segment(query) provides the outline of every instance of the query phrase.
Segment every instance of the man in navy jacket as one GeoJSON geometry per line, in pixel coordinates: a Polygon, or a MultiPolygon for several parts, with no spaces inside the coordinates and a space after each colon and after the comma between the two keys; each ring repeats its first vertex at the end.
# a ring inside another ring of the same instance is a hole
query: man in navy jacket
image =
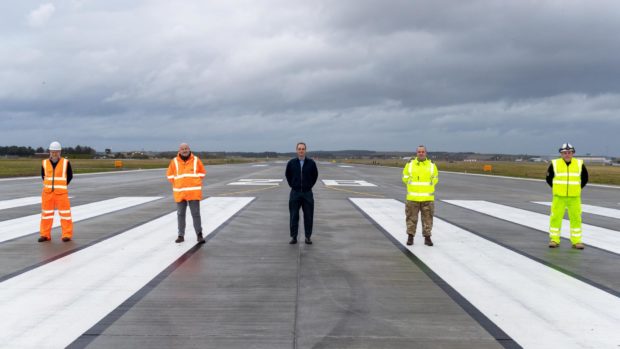
{"type": "Polygon", "coordinates": [[[291,237],[290,244],[296,244],[299,224],[299,212],[300,206],[303,211],[304,218],[305,244],[312,244],[311,237],[312,233],[314,209],[314,201],[312,189],[318,178],[318,170],[315,162],[306,156],[306,143],[300,142],[296,147],[297,157],[290,160],[287,164],[285,175],[288,183],[291,188],[289,199],[290,223],[290,235],[291,237]]]}

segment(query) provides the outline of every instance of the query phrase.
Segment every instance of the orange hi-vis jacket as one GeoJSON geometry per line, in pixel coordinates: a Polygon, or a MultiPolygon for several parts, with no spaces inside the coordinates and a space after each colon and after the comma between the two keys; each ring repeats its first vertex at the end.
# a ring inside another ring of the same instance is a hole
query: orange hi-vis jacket
{"type": "Polygon", "coordinates": [[[50,159],[43,160],[42,164],[44,171],[43,191],[47,193],[64,194],[68,193],[67,186],[67,171],[68,159],[61,157],[55,169],[52,164],[50,159]]]}
{"type": "Polygon", "coordinates": [[[202,200],[202,179],[207,174],[203,164],[199,158],[192,153],[191,154],[187,161],[183,161],[179,154],[171,161],[167,171],[167,178],[172,183],[175,202],[198,200],[202,200]]]}

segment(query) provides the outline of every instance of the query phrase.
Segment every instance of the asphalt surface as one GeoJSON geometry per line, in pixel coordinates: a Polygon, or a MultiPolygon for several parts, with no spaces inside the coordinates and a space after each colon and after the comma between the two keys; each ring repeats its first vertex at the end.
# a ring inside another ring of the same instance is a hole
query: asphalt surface
{"type": "MultiPolygon", "coordinates": [[[[405,199],[405,189],[401,182],[401,169],[355,165],[349,168],[319,161],[320,178],[314,189],[315,200],[314,245],[288,245],[288,187],[285,180],[276,186],[237,186],[228,184],[240,179],[283,179],[285,163],[206,166],[208,171],[203,192],[205,197],[255,197],[253,201],[213,233],[204,245],[193,248],[125,302],[72,342],[71,347],[106,348],[480,348],[516,347],[520,345],[423,265],[391,239],[370,219],[350,202],[349,198],[405,199]],[[364,180],[376,187],[325,186],[320,179],[364,180]]],[[[459,227],[618,297],[620,293],[620,255],[589,246],[582,252],[567,248],[548,250],[546,233],[446,203],[440,200],[485,200],[547,215],[549,208],[531,202],[551,200],[550,190],[544,182],[447,173],[440,170],[440,181],[437,187],[436,216],[459,227]]],[[[70,187],[72,207],[123,196],[162,196],[158,200],[74,223],[74,241],[60,243],[60,229],[55,227],[51,243],[37,244],[38,232],[0,243],[0,283],[76,252],[174,211],[175,207],[164,169],[122,173],[77,175],[70,187]]],[[[0,191],[4,200],[40,195],[40,179],[0,180],[0,191]]],[[[590,186],[583,192],[583,203],[620,210],[620,189],[590,186]]],[[[0,222],[40,213],[38,204],[0,210],[0,222]]],[[[583,213],[584,223],[620,231],[619,219],[583,213]]],[[[185,244],[195,244],[189,212],[185,244]]],[[[418,248],[440,248],[445,235],[434,233],[435,246],[418,248]]],[[[170,229],[170,243],[174,244],[177,231],[170,229]]],[[[419,233],[415,244],[423,244],[419,233]]],[[[303,217],[300,226],[300,238],[303,233],[303,217]]],[[[0,316],[2,322],[11,320],[0,316]]]]}

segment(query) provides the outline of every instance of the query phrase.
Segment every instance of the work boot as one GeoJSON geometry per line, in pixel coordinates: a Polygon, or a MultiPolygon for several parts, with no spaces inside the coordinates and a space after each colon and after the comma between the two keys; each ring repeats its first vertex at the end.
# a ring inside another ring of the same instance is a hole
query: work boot
{"type": "Polygon", "coordinates": [[[574,249],[583,250],[585,248],[584,244],[580,243],[575,243],[577,244],[573,244],[572,247],[574,249]]]}
{"type": "Polygon", "coordinates": [[[204,238],[202,233],[198,233],[197,236],[197,242],[200,244],[202,244],[206,242],[204,238]]]}
{"type": "Polygon", "coordinates": [[[413,245],[414,241],[413,238],[415,237],[412,235],[408,235],[408,238],[406,244],[409,245],[413,245]]]}
{"type": "Polygon", "coordinates": [[[554,241],[550,241],[548,247],[551,248],[555,248],[559,247],[559,243],[558,243],[554,241]]]}
{"type": "Polygon", "coordinates": [[[425,240],[424,244],[428,246],[432,246],[434,245],[432,241],[430,236],[426,236],[425,239],[425,240]]]}
{"type": "Polygon", "coordinates": [[[297,244],[297,240],[296,238],[292,238],[289,243],[290,244],[297,244]]]}
{"type": "Polygon", "coordinates": [[[182,236],[178,236],[178,238],[174,241],[177,243],[185,242],[184,241],[184,237],[182,236]]]}
{"type": "Polygon", "coordinates": [[[52,239],[42,236],[40,236],[38,240],[38,242],[45,242],[50,240],[52,239]]]}
{"type": "Polygon", "coordinates": [[[71,239],[70,237],[62,237],[62,241],[64,242],[68,242],[72,240],[71,239]]]}
{"type": "Polygon", "coordinates": [[[308,238],[305,239],[305,243],[308,244],[313,244],[312,240],[308,237],[308,238]]]}

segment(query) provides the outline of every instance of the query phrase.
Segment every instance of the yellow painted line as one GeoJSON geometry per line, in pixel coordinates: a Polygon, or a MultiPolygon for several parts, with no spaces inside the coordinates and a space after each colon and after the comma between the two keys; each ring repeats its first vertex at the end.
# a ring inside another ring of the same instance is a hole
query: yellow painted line
{"type": "Polygon", "coordinates": [[[333,186],[325,186],[326,188],[339,191],[357,194],[360,195],[366,195],[376,197],[380,197],[382,198],[386,196],[382,195],[374,194],[363,192],[359,192],[345,189],[332,187],[333,186]]]}

